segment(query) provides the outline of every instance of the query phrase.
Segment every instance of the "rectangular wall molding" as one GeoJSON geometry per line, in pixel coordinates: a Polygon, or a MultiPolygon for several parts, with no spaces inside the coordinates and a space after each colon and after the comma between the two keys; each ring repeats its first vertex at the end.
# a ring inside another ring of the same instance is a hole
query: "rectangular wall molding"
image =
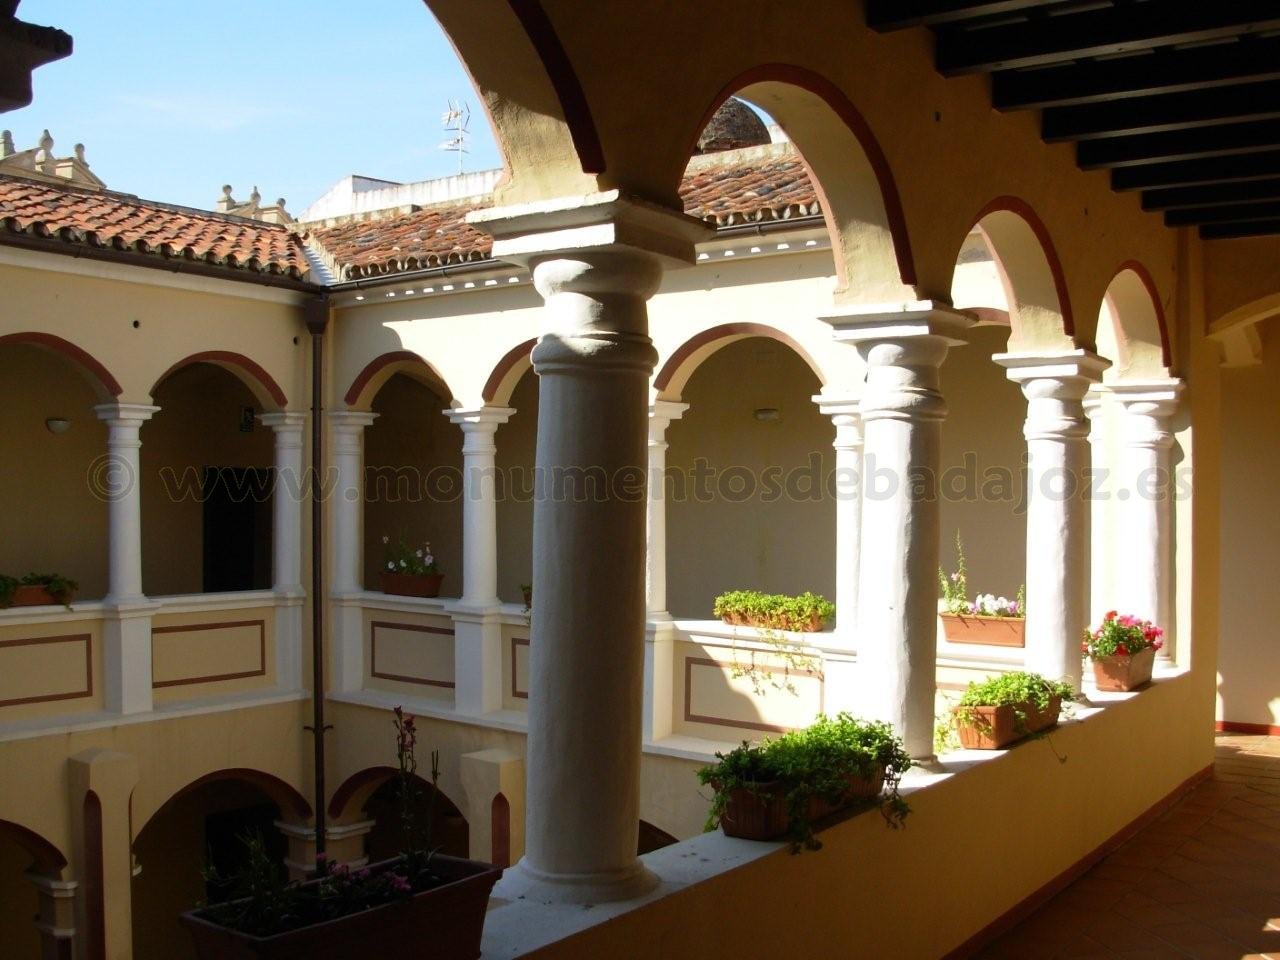
{"type": "Polygon", "coordinates": [[[371,621],[370,626],[370,676],[378,679],[450,689],[456,688],[453,678],[453,629],[416,624],[381,621],[371,621]],[[423,644],[423,638],[448,638],[448,643],[423,644]]]}
{"type": "Polygon", "coordinates": [[[163,688],[265,676],[267,667],[265,621],[261,619],[152,627],[152,646],[153,688],[163,688]]]}
{"type": "Polygon", "coordinates": [[[58,636],[25,638],[0,641],[0,707],[87,698],[93,696],[93,658],[91,633],[58,636]],[[41,681],[47,683],[64,677],[68,682],[64,684],[54,684],[51,689],[39,689],[41,681]]]}

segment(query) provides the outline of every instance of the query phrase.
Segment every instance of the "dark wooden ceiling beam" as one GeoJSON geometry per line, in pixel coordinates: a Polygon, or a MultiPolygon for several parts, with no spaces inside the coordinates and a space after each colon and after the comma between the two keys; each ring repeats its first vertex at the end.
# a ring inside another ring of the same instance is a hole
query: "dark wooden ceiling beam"
{"type": "Polygon", "coordinates": [[[1201,207],[1167,211],[1164,215],[1165,224],[1172,227],[1216,223],[1238,223],[1280,219],[1280,201],[1269,201],[1255,204],[1201,207]]]}
{"type": "Polygon", "coordinates": [[[1113,101],[1123,98],[1192,91],[1256,81],[1280,80],[1280,38],[1247,38],[1200,47],[1146,51],[1115,59],[1097,60],[1041,69],[1000,71],[993,75],[993,103],[999,110],[1032,109],[1113,101]]]}
{"type": "Polygon", "coordinates": [[[1177,44],[1191,43],[1280,28],[1280,5],[1273,0],[1234,0],[1223,2],[1134,3],[973,30],[951,27],[939,29],[936,59],[937,69],[947,76],[1055,64],[1090,57],[1111,55],[1177,44]]]}
{"type": "Polygon", "coordinates": [[[1170,132],[1084,141],[1077,143],[1077,162],[1082,169],[1097,169],[1205,158],[1228,154],[1268,151],[1280,148],[1280,121],[1270,121],[1211,126],[1170,132]]]}
{"type": "Polygon", "coordinates": [[[1049,109],[1042,116],[1042,135],[1047,143],[1171,131],[1212,125],[1280,117],[1280,81],[1240,85],[1227,93],[1216,89],[1129,99],[1111,103],[1049,109]]]}
{"type": "Polygon", "coordinates": [[[1204,225],[1199,228],[1200,236],[1204,239],[1228,239],[1272,235],[1280,233],[1280,219],[1254,221],[1204,225]]]}
{"type": "Polygon", "coordinates": [[[1261,200],[1280,199],[1280,177],[1266,180],[1252,180],[1150,190],[1144,191],[1142,198],[1142,209],[1149,211],[1157,211],[1236,204],[1250,204],[1261,200]]]}
{"type": "Polygon", "coordinates": [[[919,26],[938,26],[985,16],[1016,13],[1061,2],[1061,0],[987,0],[983,3],[972,0],[868,0],[866,7],[868,25],[878,31],[890,31],[919,26]]]}
{"type": "Polygon", "coordinates": [[[1280,149],[1263,153],[1241,154],[1190,161],[1151,164],[1113,169],[1111,173],[1112,188],[1116,190],[1150,189],[1201,185],[1235,181],[1260,180],[1274,178],[1280,168],[1280,149]]]}

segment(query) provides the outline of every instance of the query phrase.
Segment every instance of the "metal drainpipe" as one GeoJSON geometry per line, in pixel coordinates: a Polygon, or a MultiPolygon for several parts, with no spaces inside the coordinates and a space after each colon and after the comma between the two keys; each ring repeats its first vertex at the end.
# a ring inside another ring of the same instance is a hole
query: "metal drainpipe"
{"type": "Polygon", "coordinates": [[[329,318],[328,296],[322,295],[306,303],[304,313],[305,321],[311,336],[312,350],[311,373],[312,382],[311,401],[311,580],[313,684],[312,695],[313,717],[311,726],[306,728],[313,734],[314,758],[314,775],[315,847],[318,855],[326,851],[326,805],[325,734],[330,728],[325,724],[324,707],[324,609],[323,556],[322,479],[324,466],[323,449],[323,359],[324,337],[329,318]]]}

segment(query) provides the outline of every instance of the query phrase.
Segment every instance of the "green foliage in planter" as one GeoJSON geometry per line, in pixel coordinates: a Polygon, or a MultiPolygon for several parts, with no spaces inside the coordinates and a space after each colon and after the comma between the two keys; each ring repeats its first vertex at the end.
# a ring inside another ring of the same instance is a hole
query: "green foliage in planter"
{"type": "Polygon", "coordinates": [[[895,828],[901,825],[911,810],[899,793],[900,778],[913,763],[889,724],[859,720],[844,712],[831,719],[821,714],[811,726],[756,745],[745,743],[727,754],[716,753],[718,762],[698,771],[699,781],[715,790],[705,829],[716,829],[724,815],[732,792],[739,788],[758,795],[767,784],[781,783],[788,817],[792,852],[821,849],[809,817],[810,800],[817,798],[835,805],[847,796],[850,778],[873,779],[883,766],[886,785],[879,802],[887,823],[895,828]]]}
{"type": "Polygon", "coordinates": [[[980,684],[971,682],[959,702],[955,716],[959,722],[982,724],[984,718],[973,708],[1012,705],[1015,716],[1015,730],[1026,731],[1028,718],[1022,706],[1030,702],[1038,711],[1046,710],[1055,697],[1066,703],[1073,701],[1076,695],[1069,683],[1048,680],[1037,674],[1019,671],[1014,671],[998,675],[980,684]]]}
{"type": "Polygon", "coordinates": [[[808,591],[796,597],[778,594],[765,594],[758,591],[741,590],[723,593],[714,600],[713,614],[718,618],[779,630],[809,631],[829,620],[835,615],[835,606],[823,597],[808,591]]]}
{"type": "Polygon", "coordinates": [[[0,575],[0,610],[11,606],[17,590],[20,586],[42,586],[56,602],[69,606],[70,601],[79,587],[79,583],[57,573],[39,574],[32,572],[20,578],[0,575]]]}

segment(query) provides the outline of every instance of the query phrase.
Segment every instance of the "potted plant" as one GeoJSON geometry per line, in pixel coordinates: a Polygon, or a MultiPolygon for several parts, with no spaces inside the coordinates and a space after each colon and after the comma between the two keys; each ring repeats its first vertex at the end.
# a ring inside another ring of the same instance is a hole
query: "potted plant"
{"type": "Polygon", "coordinates": [[[0,609],[16,606],[21,607],[60,604],[70,607],[70,602],[79,586],[77,582],[58,574],[42,574],[30,573],[20,578],[0,575],[0,609]]]}
{"type": "Polygon", "coordinates": [[[978,595],[974,601],[968,600],[967,564],[961,537],[957,531],[956,539],[957,569],[949,575],[940,567],[938,572],[941,594],[939,605],[945,638],[949,642],[1014,647],[1025,647],[1025,587],[1021,587],[1015,600],[987,593],[978,595]]]}
{"type": "Polygon", "coordinates": [[[532,585],[527,583],[520,585],[524,606],[526,610],[531,609],[532,599],[532,585]]]}
{"type": "Polygon", "coordinates": [[[715,599],[713,609],[715,616],[727,624],[750,626],[767,629],[803,632],[818,632],[835,614],[834,604],[819,595],[809,592],[794,597],[778,594],[767,594],[750,590],[724,592],[715,599]]]}
{"type": "Polygon", "coordinates": [[[910,810],[898,791],[900,779],[912,762],[888,724],[855,719],[845,712],[833,718],[819,716],[811,726],[756,745],[746,743],[726,754],[717,753],[717,762],[698,771],[699,780],[715,790],[705,829],[721,827],[727,836],[761,840],[789,838],[793,851],[821,848],[813,829],[813,821],[855,803],[878,804],[890,826],[900,826],[910,810]]]}
{"type": "Polygon", "coordinates": [[[237,898],[186,913],[181,919],[191,933],[199,960],[249,960],[253,958],[340,960],[356,956],[388,956],[403,952],[407,943],[421,943],[430,956],[444,960],[473,960],[480,956],[480,942],[491,888],[503,871],[490,865],[431,853],[430,830],[438,770],[438,753],[433,752],[427,823],[419,823],[415,813],[415,718],[395,709],[401,809],[408,849],[403,855],[355,871],[317,857],[316,878],[303,882],[286,882],[280,865],[270,861],[260,837],[247,839],[247,865],[232,884],[237,898]]]}
{"type": "Polygon", "coordinates": [[[1023,672],[1009,672],[994,677],[983,683],[971,683],[951,714],[962,746],[968,749],[1001,749],[1031,735],[1053,727],[1057,724],[1062,704],[1074,700],[1075,693],[1069,684],[1047,680],[1038,674],[1023,672]]]}
{"type": "Polygon", "coordinates": [[[383,567],[380,571],[380,583],[384,594],[419,597],[438,597],[444,578],[429,543],[410,545],[402,536],[393,542],[385,535],[382,539],[384,551],[383,567]]]}
{"type": "Polygon", "coordinates": [[[1114,610],[1106,613],[1102,624],[1096,631],[1086,631],[1081,650],[1092,662],[1096,687],[1103,691],[1131,691],[1150,682],[1156,653],[1163,645],[1163,630],[1150,622],[1130,615],[1120,615],[1114,610]]]}

